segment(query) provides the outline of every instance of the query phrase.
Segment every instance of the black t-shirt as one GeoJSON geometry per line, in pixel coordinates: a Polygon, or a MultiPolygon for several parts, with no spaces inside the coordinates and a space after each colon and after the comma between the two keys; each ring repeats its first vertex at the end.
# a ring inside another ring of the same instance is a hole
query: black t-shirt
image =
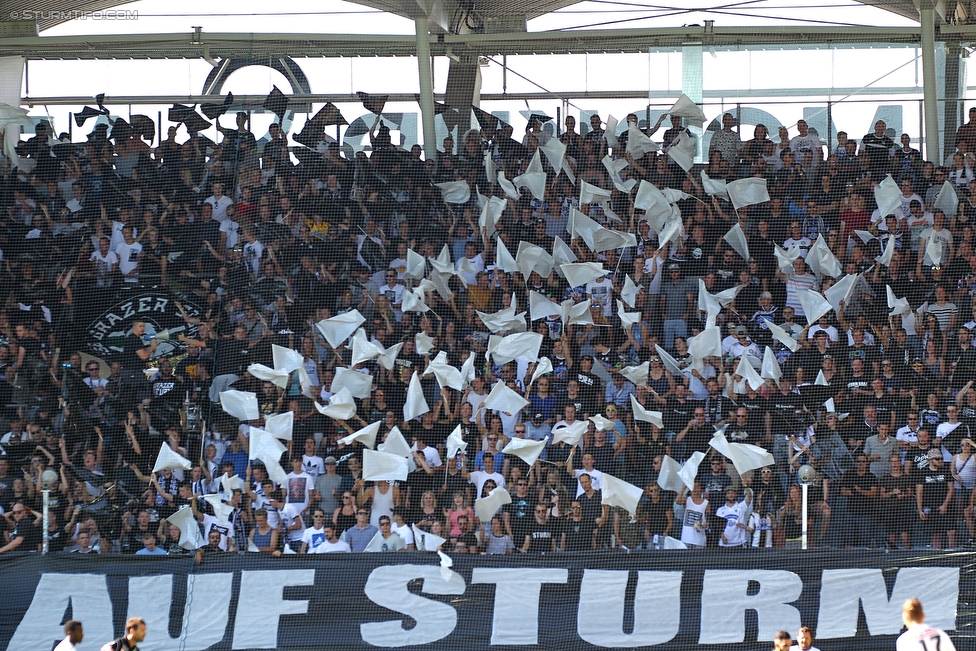
{"type": "Polygon", "coordinates": [[[871,162],[871,166],[872,170],[881,170],[890,167],[890,155],[891,151],[894,147],[894,141],[885,135],[879,136],[871,133],[866,135],[862,139],[862,147],[871,162]]]}
{"type": "MultiPolygon", "coordinates": [[[[531,538],[529,553],[551,552],[555,536],[553,523],[549,522],[542,524],[538,523],[533,516],[531,525],[527,529],[525,535],[531,538]]],[[[523,535],[523,543],[525,538],[523,535]]]]}
{"type": "Polygon", "coordinates": [[[753,438],[757,437],[757,433],[765,431],[765,417],[768,406],[768,400],[757,393],[753,398],[747,394],[740,397],[736,405],[746,409],[748,414],[746,429],[749,431],[753,438]]]}
{"type": "Polygon", "coordinates": [[[25,337],[17,341],[17,344],[24,349],[25,353],[24,360],[22,367],[22,372],[27,375],[34,375],[43,361],[40,355],[41,349],[41,345],[40,341],[32,337],[25,337]]]}
{"type": "Polygon", "coordinates": [[[689,456],[696,451],[699,451],[707,453],[709,448],[709,443],[715,434],[715,428],[711,425],[706,423],[701,426],[691,426],[683,439],[685,446],[685,453],[689,456]]]}
{"type": "Polygon", "coordinates": [[[23,538],[22,543],[18,546],[17,551],[36,551],[36,546],[42,539],[40,527],[35,525],[35,520],[32,514],[28,513],[17,523],[11,532],[10,537],[12,541],[19,537],[23,538]]]}
{"type": "Polygon", "coordinates": [[[897,401],[892,396],[885,394],[880,397],[874,396],[868,397],[866,404],[869,406],[874,406],[877,412],[879,423],[886,423],[890,422],[892,412],[897,412],[897,401]]]}
{"type": "Polygon", "coordinates": [[[524,537],[530,530],[531,524],[534,520],[534,512],[535,500],[530,494],[524,497],[520,497],[513,493],[511,497],[512,502],[504,507],[505,511],[509,517],[509,522],[512,532],[513,540],[524,541],[524,537]]]}
{"type": "Polygon", "coordinates": [[[770,396],[768,400],[768,410],[772,417],[772,432],[785,434],[797,431],[799,425],[796,411],[801,408],[803,401],[802,396],[791,392],[785,395],[780,391],[770,396]]]}
{"type": "Polygon", "coordinates": [[[247,341],[234,338],[226,338],[218,341],[216,345],[215,356],[215,362],[214,377],[229,374],[238,374],[245,360],[243,352],[247,346],[247,341]]]}
{"type": "Polygon", "coordinates": [[[671,511],[673,500],[673,493],[667,492],[663,492],[659,501],[654,503],[653,499],[642,506],[646,511],[647,515],[648,529],[651,534],[656,534],[663,535],[668,525],[667,513],[671,511]]]}
{"type": "MultiPolygon", "coordinates": [[[[436,447],[444,443],[451,430],[447,430],[447,428],[440,424],[434,423],[430,429],[426,429],[421,425],[419,425],[408,433],[413,436],[422,437],[425,443],[429,446],[436,447]]],[[[466,441],[471,441],[473,438],[465,438],[466,441]]],[[[463,437],[466,434],[462,432],[463,437]]]]}
{"type": "Polygon", "coordinates": [[[174,374],[168,377],[159,377],[152,382],[152,393],[154,401],[175,405],[183,402],[185,396],[182,389],[182,381],[180,377],[174,374]]]}
{"type": "Polygon", "coordinates": [[[944,465],[937,470],[930,467],[922,474],[919,482],[923,485],[922,501],[924,506],[934,510],[943,504],[948,493],[950,483],[953,479],[947,467],[944,465]]]}
{"type": "Polygon", "coordinates": [[[600,413],[602,411],[599,407],[600,395],[600,381],[595,374],[578,371],[576,378],[579,384],[579,394],[582,399],[583,414],[579,413],[577,415],[600,413]]]}
{"type": "Polygon", "coordinates": [[[53,530],[49,530],[48,541],[48,549],[49,553],[57,553],[63,551],[66,547],[69,540],[68,536],[61,527],[57,527],[53,530]]]}
{"type": "Polygon", "coordinates": [[[694,412],[695,403],[688,400],[680,402],[674,396],[667,398],[667,403],[663,412],[663,419],[666,431],[680,432],[686,427],[694,412]]]}
{"type": "Polygon", "coordinates": [[[590,531],[596,528],[596,519],[602,516],[602,495],[601,491],[595,490],[591,498],[584,493],[580,494],[577,500],[581,503],[583,519],[590,531]]]}
{"type": "Polygon", "coordinates": [[[592,527],[589,527],[583,519],[576,521],[571,518],[564,520],[562,533],[566,536],[565,551],[582,551],[592,549],[592,527]]]}
{"type": "Polygon", "coordinates": [[[755,497],[755,510],[764,516],[766,513],[776,513],[784,503],[785,499],[785,495],[778,478],[774,477],[768,484],[760,481],[753,485],[753,489],[755,497]]]}
{"type": "Polygon", "coordinates": [[[130,333],[125,339],[123,345],[123,352],[120,360],[123,368],[129,370],[139,370],[145,367],[145,362],[137,355],[136,351],[146,349],[142,338],[134,334],[130,333]]]}
{"type": "Polygon", "coordinates": [[[849,488],[852,493],[848,498],[848,510],[854,515],[874,515],[878,502],[877,498],[872,499],[861,494],[854,489],[859,487],[863,490],[868,491],[879,484],[877,478],[870,472],[865,472],[862,476],[853,470],[844,474],[841,478],[841,488],[849,488]]]}

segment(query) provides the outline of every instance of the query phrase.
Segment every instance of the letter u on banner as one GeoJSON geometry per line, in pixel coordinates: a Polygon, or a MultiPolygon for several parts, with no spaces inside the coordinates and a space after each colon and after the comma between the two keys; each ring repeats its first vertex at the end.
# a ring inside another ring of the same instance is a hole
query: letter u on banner
{"type": "Polygon", "coordinates": [[[585,569],[580,589],[581,600],[578,609],[578,634],[581,639],[597,647],[626,648],[663,644],[673,639],[679,631],[681,608],[681,590],[682,572],[639,571],[633,608],[634,614],[633,633],[624,633],[625,605],[625,595],[630,572],[626,570],[621,571],[585,569]],[[599,608],[590,607],[599,603],[599,608]]]}
{"type": "Polygon", "coordinates": [[[129,616],[139,616],[145,619],[150,635],[139,646],[140,651],[166,651],[175,647],[188,651],[200,651],[219,643],[224,637],[229,618],[229,611],[232,592],[233,574],[229,573],[186,574],[185,600],[180,629],[180,635],[174,638],[169,633],[170,614],[173,589],[173,574],[129,577],[129,616]]]}

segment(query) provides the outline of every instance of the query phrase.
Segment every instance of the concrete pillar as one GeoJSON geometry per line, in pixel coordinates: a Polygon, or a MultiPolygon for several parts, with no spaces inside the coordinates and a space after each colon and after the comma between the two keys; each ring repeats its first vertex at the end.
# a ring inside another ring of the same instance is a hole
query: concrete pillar
{"type": "Polygon", "coordinates": [[[481,73],[477,55],[467,54],[462,56],[457,60],[451,59],[449,67],[445,100],[448,105],[458,110],[459,114],[459,121],[458,132],[455,139],[456,144],[460,149],[463,134],[473,127],[470,107],[473,105],[480,108],[481,73]]]}
{"type": "Polygon", "coordinates": [[[417,45],[416,49],[417,53],[419,73],[420,103],[422,118],[422,128],[425,156],[427,160],[436,160],[437,146],[434,124],[434,116],[432,70],[429,40],[428,18],[424,16],[415,19],[417,45]]]}
{"type": "Polygon", "coordinates": [[[925,129],[925,150],[924,155],[927,160],[936,164],[941,164],[942,160],[939,137],[939,114],[937,98],[937,83],[935,43],[935,9],[920,9],[922,63],[923,77],[923,109],[925,129]]]}
{"type": "MultiPolygon", "coordinates": [[[[702,59],[703,47],[699,45],[682,46],[682,92],[695,102],[700,103],[703,98],[703,64],[702,59]]],[[[703,152],[703,125],[688,122],[687,127],[698,138],[696,160],[702,160],[703,152]]]]}

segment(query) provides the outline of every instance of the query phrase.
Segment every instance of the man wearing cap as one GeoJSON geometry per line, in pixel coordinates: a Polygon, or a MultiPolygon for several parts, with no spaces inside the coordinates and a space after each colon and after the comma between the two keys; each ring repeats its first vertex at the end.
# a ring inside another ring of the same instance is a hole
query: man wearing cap
{"type": "Polygon", "coordinates": [[[733,333],[735,337],[735,341],[729,346],[729,354],[736,359],[748,355],[757,359],[762,359],[762,354],[758,347],[751,339],[745,326],[740,325],[735,327],[733,333]]]}
{"type": "Polygon", "coordinates": [[[742,547],[746,545],[748,539],[748,535],[751,531],[748,520],[748,515],[752,509],[752,490],[748,487],[744,487],[744,497],[743,501],[738,501],[738,490],[733,486],[729,486],[725,492],[725,503],[716,510],[716,517],[724,519],[726,524],[718,542],[718,547],[742,547]]]}
{"type": "MultiPolygon", "coordinates": [[[[541,441],[550,436],[552,428],[546,421],[543,413],[537,411],[530,420],[523,423],[525,430],[525,438],[535,441],[541,441]]],[[[548,452],[548,445],[543,451],[540,459],[545,460],[548,452]]],[[[518,426],[516,426],[516,436],[518,436],[518,426]]]]}
{"type": "Polygon", "coordinates": [[[687,280],[683,278],[680,266],[672,262],[668,267],[668,282],[662,282],[661,289],[660,309],[663,316],[664,339],[663,347],[669,350],[673,348],[675,337],[687,337],[688,329],[688,321],[695,308],[695,297],[690,284],[687,280]]]}
{"type": "Polygon", "coordinates": [[[916,481],[915,497],[919,517],[926,525],[927,530],[931,533],[933,546],[943,550],[942,539],[943,530],[947,533],[949,549],[956,546],[955,517],[949,512],[954,494],[954,483],[953,478],[945,464],[940,450],[933,447],[928,452],[928,467],[916,481]]]}
{"type": "Polygon", "coordinates": [[[583,411],[585,415],[594,414],[599,411],[600,389],[600,380],[592,371],[594,363],[594,356],[586,354],[580,358],[579,369],[576,375],[576,379],[584,407],[583,411]]]}
{"type": "Polygon", "coordinates": [[[330,455],[324,459],[325,472],[316,477],[315,486],[319,496],[319,500],[318,505],[325,513],[329,514],[333,513],[340,504],[342,477],[336,473],[337,465],[337,461],[335,457],[330,455]]]}
{"type": "Polygon", "coordinates": [[[635,393],[635,385],[622,375],[618,373],[613,375],[612,381],[608,383],[605,392],[605,400],[608,404],[612,403],[621,408],[629,408],[630,404],[630,396],[635,393]]]}

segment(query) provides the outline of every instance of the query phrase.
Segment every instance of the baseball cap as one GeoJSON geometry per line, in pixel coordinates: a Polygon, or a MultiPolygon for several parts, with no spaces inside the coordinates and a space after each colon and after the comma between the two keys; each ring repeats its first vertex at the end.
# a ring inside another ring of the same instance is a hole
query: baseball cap
{"type": "Polygon", "coordinates": [[[740,325],[740,326],[735,327],[734,332],[736,335],[741,334],[747,334],[748,331],[747,331],[746,327],[740,325]]]}
{"type": "Polygon", "coordinates": [[[332,464],[336,464],[337,462],[336,458],[333,456],[329,456],[324,459],[324,464],[327,465],[332,464]]]}
{"type": "Polygon", "coordinates": [[[936,448],[930,448],[927,455],[929,459],[933,459],[937,458],[940,459],[942,458],[942,454],[940,450],[936,448]]]}
{"type": "Polygon", "coordinates": [[[544,420],[544,414],[542,413],[535,413],[532,420],[535,421],[540,421],[544,420]]]}
{"type": "Polygon", "coordinates": [[[670,270],[679,270],[680,268],[679,264],[673,263],[668,266],[669,271],[670,270]]]}

